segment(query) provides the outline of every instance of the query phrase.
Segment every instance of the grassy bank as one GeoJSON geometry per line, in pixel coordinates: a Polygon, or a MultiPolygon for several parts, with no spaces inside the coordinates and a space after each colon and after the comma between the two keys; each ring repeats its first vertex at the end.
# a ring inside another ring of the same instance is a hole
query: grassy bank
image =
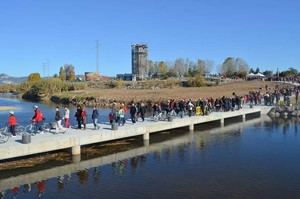
{"type": "Polygon", "coordinates": [[[171,99],[191,99],[195,100],[201,98],[213,97],[214,98],[225,96],[231,96],[233,91],[239,95],[245,95],[251,90],[256,90],[260,88],[264,89],[266,85],[270,88],[274,88],[278,83],[273,82],[255,81],[234,81],[227,83],[223,83],[219,85],[206,84],[201,87],[182,87],[178,81],[174,80],[152,81],[138,82],[134,83],[130,82],[115,81],[97,82],[68,82],[53,78],[53,79],[42,80],[33,82],[28,82],[18,85],[13,86],[11,85],[0,87],[0,92],[11,92],[20,93],[24,99],[34,101],[53,102],[59,104],[71,104],[75,105],[84,103],[89,106],[96,105],[102,107],[108,107],[114,101],[119,102],[123,102],[127,104],[133,101],[143,101],[149,103],[164,101],[171,99]]]}
{"type": "Polygon", "coordinates": [[[278,83],[271,82],[255,81],[238,81],[216,86],[209,86],[197,88],[190,88],[178,87],[158,89],[116,89],[118,88],[110,89],[103,89],[87,88],[84,90],[79,90],[67,92],[59,93],[53,95],[52,100],[57,103],[64,103],[68,104],[70,103],[75,105],[79,103],[85,103],[88,105],[92,105],[96,104],[100,106],[105,107],[109,106],[113,101],[120,102],[130,103],[132,101],[144,101],[150,103],[154,102],[165,101],[169,99],[191,99],[195,100],[201,98],[213,97],[214,98],[225,96],[231,96],[233,91],[239,95],[243,95],[247,94],[251,90],[256,90],[260,88],[264,89],[266,85],[270,88],[274,88],[278,83]]]}

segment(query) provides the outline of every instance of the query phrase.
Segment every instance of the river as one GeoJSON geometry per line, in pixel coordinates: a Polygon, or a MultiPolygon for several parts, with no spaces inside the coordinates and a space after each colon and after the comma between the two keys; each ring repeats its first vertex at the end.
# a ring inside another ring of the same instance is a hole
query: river
{"type": "MultiPolygon", "coordinates": [[[[205,198],[209,199],[230,198],[270,198],[274,199],[293,198],[300,198],[300,119],[281,119],[271,120],[267,116],[242,123],[230,124],[221,129],[214,124],[198,126],[193,133],[183,130],[178,130],[170,132],[165,132],[154,135],[149,145],[145,145],[137,138],[119,142],[112,144],[96,145],[85,147],[80,162],[72,161],[68,155],[63,156],[59,159],[25,168],[12,168],[0,170],[0,190],[4,196],[1,198],[22,198],[26,199],[39,198],[57,199],[62,198],[78,199],[87,198],[130,198],[160,198],[164,199],[183,198],[205,198]]],[[[13,99],[0,98],[0,105],[13,105],[17,106],[16,114],[21,124],[27,124],[33,113],[32,108],[34,104],[13,99]]],[[[45,105],[39,104],[47,118],[54,118],[54,107],[45,105]]],[[[7,113],[0,113],[0,120],[4,123],[7,119],[7,113]]],[[[101,120],[105,120],[107,116],[107,110],[101,110],[101,120]]],[[[64,154],[63,151],[56,154],[64,154]]]]}

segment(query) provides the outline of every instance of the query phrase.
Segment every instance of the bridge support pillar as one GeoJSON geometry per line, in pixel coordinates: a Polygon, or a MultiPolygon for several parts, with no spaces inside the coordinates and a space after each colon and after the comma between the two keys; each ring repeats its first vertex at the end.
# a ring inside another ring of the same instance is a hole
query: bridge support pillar
{"type": "Polygon", "coordinates": [[[145,141],[146,140],[150,140],[150,136],[148,132],[144,134],[143,135],[143,140],[145,141]]]}
{"type": "Polygon", "coordinates": [[[194,124],[190,124],[189,127],[189,131],[194,131],[194,124]]]}
{"type": "Polygon", "coordinates": [[[144,146],[149,146],[150,145],[150,141],[148,140],[144,140],[143,142],[144,146]]]}
{"type": "Polygon", "coordinates": [[[72,155],[74,156],[82,154],[81,153],[81,149],[80,145],[75,145],[77,146],[73,146],[71,149],[72,155]]]}
{"type": "Polygon", "coordinates": [[[73,155],[72,158],[72,162],[75,163],[79,163],[81,160],[81,155],[73,155]]]}
{"type": "Polygon", "coordinates": [[[243,114],[242,117],[243,122],[246,122],[246,114],[243,114]]]}
{"type": "Polygon", "coordinates": [[[223,117],[221,120],[220,118],[220,123],[221,127],[224,127],[224,124],[225,122],[223,117]]]}

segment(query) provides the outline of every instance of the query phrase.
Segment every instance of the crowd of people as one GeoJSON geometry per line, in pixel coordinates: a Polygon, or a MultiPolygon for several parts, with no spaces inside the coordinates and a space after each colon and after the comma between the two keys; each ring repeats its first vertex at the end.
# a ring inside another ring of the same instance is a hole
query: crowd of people
{"type": "MultiPolygon", "coordinates": [[[[110,124],[122,126],[126,123],[127,119],[130,119],[132,124],[134,124],[139,121],[144,122],[146,115],[149,116],[155,117],[162,114],[165,117],[160,117],[161,120],[165,120],[169,117],[178,117],[182,118],[186,115],[190,117],[194,115],[198,116],[203,115],[207,115],[213,112],[225,112],[239,110],[243,108],[245,104],[249,104],[251,108],[256,105],[261,105],[272,106],[281,104],[286,105],[290,105],[290,96],[294,95],[296,100],[296,105],[298,102],[300,88],[299,86],[291,87],[276,87],[272,89],[265,85],[265,88],[260,88],[254,91],[250,91],[247,95],[240,96],[233,92],[231,96],[225,96],[218,98],[199,98],[198,100],[186,99],[177,100],[173,99],[166,101],[157,102],[152,104],[147,104],[142,101],[136,103],[132,102],[128,105],[121,103],[113,102],[108,118],[110,124]]],[[[64,107],[62,115],[59,107],[56,107],[54,119],[54,128],[59,130],[65,128],[71,128],[70,119],[70,111],[68,107],[64,107]]],[[[88,114],[86,107],[78,105],[75,115],[77,123],[77,129],[81,129],[85,130],[87,128],[88,114]]],[[[32,123],[34,124],[36,131],[43,131],[42,125],[45,119],[42,112],[38,106],[34,106],[34,114],[32,118],[32,123]]],[[[8,126],[12,136],[16,136],[16,130],[17,120],[13,111],[9,112],[8,126]]],[[[91,113],[91,117],[94,129],[96,130],[100,129],[100,125],[98,124],[99,118],[99,112],[96,106],[94,106],[91,113]]]]}

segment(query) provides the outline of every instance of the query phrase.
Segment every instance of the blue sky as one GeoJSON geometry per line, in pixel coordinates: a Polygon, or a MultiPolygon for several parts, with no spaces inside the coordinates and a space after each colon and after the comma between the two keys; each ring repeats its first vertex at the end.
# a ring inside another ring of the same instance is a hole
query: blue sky
{"type": "Polygon", "coordinates": [[[42,73],[42,63],[48,60],[50,67],[50,74],[57,73],[60,66],[67,63],[74,65],[77,73],[95,70],[96,60],[96,40],[100,41],[100,72],[105,75],[114,75],[118,73],[131,72],[131,44],[142,42],[149,44],[149,58],[153,60],[174,60],[179,57],[195,60],[199,58],[213,60],[216,65],[221,63],[228,56],[240,57],[246,60],[249,65],[263,69],[284,69],[290,67],[300,68],[299,54],[300,50],[300,1],[292,0],[253,0],[249,1],[239,0],[114,0],[107,1],[95,0],[10,0],[8,1],[0,1],[0,72],[18,76],[24,76],[34,71],[42,73]]]}

